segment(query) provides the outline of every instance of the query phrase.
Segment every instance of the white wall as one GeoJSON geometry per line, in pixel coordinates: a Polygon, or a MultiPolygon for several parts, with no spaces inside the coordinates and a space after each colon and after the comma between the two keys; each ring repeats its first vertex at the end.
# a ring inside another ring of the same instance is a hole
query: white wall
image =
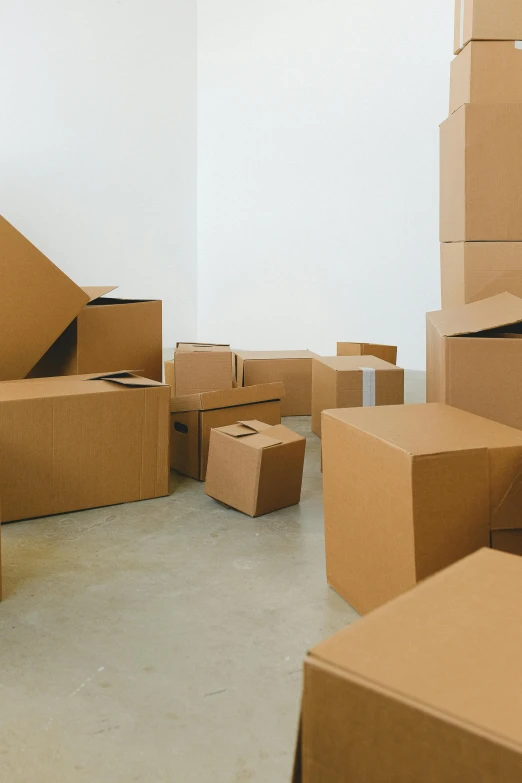
{"type": "Polygon", "coordinates": [[[0,13],[0,211],[79,284],[118,284],[122,295],[164,298],[165,344],[173,346],[175,339],[193,339],[196,327],[196,22],[196,0],[1,0],[0,13]]]}
{"type": "Polygon", "coordinates": [[[199,337],[205,340],[232,341],[236,346],[255,349],[308,347],[322,353],[335,353],[336,340],[391,341],[400,345],[399,362],[418,369],[424,365],[424,313],[439,306],[438,237],[438,124],[447,114],[449,67],[452,54],[453,0],[199,0],[198,206],[199,212],[199,337]]]}

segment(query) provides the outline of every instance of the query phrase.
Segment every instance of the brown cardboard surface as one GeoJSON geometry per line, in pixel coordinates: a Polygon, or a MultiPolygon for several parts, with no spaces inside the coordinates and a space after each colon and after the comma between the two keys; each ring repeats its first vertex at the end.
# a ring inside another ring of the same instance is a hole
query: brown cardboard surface
{"type": "Polygon", "coordinates": [[[63,273],[6,220],[0,216],[0,380],[23,378],[32,368],[88,301],[87,294],[63,273]]]}
{"type": "Polygon", "coordinates": [[[222,427],[244,420],[260,420],[269,425],[279,424],[281,420],[281,399],[284,395],[284,388],[282,383],[270,384],[212,392],[171,399],[171,438],[170,443],[172,468],[197,480],[205,480],[207,467],[209,443],[211,429],[222,427]]]}
{"type": "Polygon", "coordinates": [[[491,547],[496,550],[507,552],[518,556],[522,556],[522,529],[511,529],[509,530],[492,530],[491,535],[491,547]]]}
{"type": "Polygon", "coordinates": [[[321,438],[321,414],[324,409],[359,407],[365,404],[363,389],[363,367],[375,369],[375,405],[395,405],[404,403],[404,370],[372,355],[349,355],[332,357],[315,357],[313,361],[312,382],[312,431],[321,438]]]}
{"type": "Polygon", "coordinates": [[[522,103],[522,49],[517,46],[514,40],[508,41],[473,41],[461,51],[451,64],[450,97],[450,114],[466,103],[495,104],[522,103]]]}
{"type": "Polygon", "coordinates": [[[522,429],[522,404],[518,390],[522,381],[522,342],[520,338],[522,318],[522,299],[506,292],[490,298],[459,307],[427,314],[427,402],[443,402],[479,415],[522,429]]]}
{"type": "Polygon", "coordinates": [[[461,243],[441,243],[441,288],[443,309],[456,307],[507,292],[522,298],[522,243],[502,242],[461,242],[461,243]]]}
{"type": "Polygon", "coordinates": [[[99,295],[112,291],[114,287],[89,287],[84,289],[89,298],[88,303],[32,370],[29,377],[39,377],[81,374],[125,369],[129,367],[139,369],[145,377],[162,381],[162,301],[131,300],[105,297],[99,295]]]}
{"type": "Polygon", "coordinates": [[[174,374],[174,360],[169,360],[164,362],[164,377],[165,383],[171,387],[171,396],[174,396],[175,375],[174,374]]]}
{"type": "Polygon", "coordinates": [[[249,386],[269,382],[279,381],[284,383],[286,395],[282,403],[282,416],[311,415],[311,398],[312,364],[313,353],[309,351],[241,351],[235,350],[235,375],[238,386],[249,386]]]}
{"type": "Polygon", "coordinates": [[[328,583],[360,612],[365,613],[412,587],[419,581],[481,547],[489,545],[490,528],[522,528],[522,494],[520,490],[522,471],[522,435],[519,431],[447,406],[429,405],[388,406],[324,411],[322,424],[325,538],[328,583]]]}
{"type": "Polygon", "coordinates": [[[99,381],[90,375],[5,382],[0,384],[0,442],[2,446],[0,485],[3,522],[157,497],[168,494],[168,439],[169,387],[130,374],[118,373],[99,381]]]}
{"type": "Polygon", "coordinates": [[[178,397],[224,389],[231,389],[233,385],[233,356],[229,345],[223,345],[200,343],[178,343],[174,356],[174,396],[178,397]]]}
{"type": "Polygon", "coordinates": [[[522,190],[520,186],[522,175],[522,148],[520,141],[522,130],[522,103],[516,104],[466,104],[451,115],[441,126],[440,175],[440,238],[442,242],[481,241],[522,241],[522,190]]]}
{"type": "Polygon", "coordinates": [[[300,499],[306,440],[282,425],[259,427],[259,422],[240,420],[235,425],[211,430],[209,454],[205,491],[209,496],[252,517],[258,516],[299,503],[300,499]]]}
{"type": "Polygon", "coordinates": [[[472,40],[495,41],[507,41],[522,40],[522,8],[518,0],[456,0],[455,11],[455,31],[454,50],[456,54],[472,40]]]}
{"type": "Polygon", "coordinates": [[[301,721],[302,783],[344,783],[349,780],[377,783],[474,783],[481,780],[491,783],[516,783],[522,776],[522,708],[519,696],[522,683],[519,662],[522,631],[517,621],[519,592],[522,588],[522,563],[521,559],[485,548],[435,576],[314,648],[306,658],[301,721]]]}
{"type": "Polygon", "coordinates": [[[396,364],[397,360],[397,346],[369,343],[343,342],[337,342],[337,356],[358,356],[369,355],[374,356],[392,364],[396,364]]]}

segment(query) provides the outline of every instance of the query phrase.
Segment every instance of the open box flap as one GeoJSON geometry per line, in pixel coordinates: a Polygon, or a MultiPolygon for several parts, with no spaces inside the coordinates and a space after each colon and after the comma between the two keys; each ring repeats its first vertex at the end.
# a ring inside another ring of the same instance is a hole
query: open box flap
{"type": "Polygon", "coordinates": [[[265,425],[261,422],[255,421],[246,423],[240,422],[236,424],[225,426],[218,429],[218,431],[235,438],[244,438],[248,445],[258,449],[262,449],[283,444],[282,440],[262,434],[262,430],[271,429],[270,425],[265,425]],[[260,429],[256,429],[259,425],[260,429]]]}
{"type": "Polygon", "coordinates": [[[522,299],[507,292],[492,297],[458,307],[428,313],[428,319],[442,336],[463,336],[501,327],[522,323],[522,299]]]}
{"type": "Polygon", "coordinates": [[[165,384],[136,375],[134,371],[119,371],[121,372],[106,373],[93,375],[85,379],[89,381],[95,380],[102,381],[107,381],[129,387],[138,387],[145,388],[157,386],[164,386],[165,384]]]}
{"type": "Polygon", "coordinates": [[[89,298],[89,302],[92,302],[101,297],[116,290],[119,286],[82,286],[82,290],[87,294],[89,298]]]}

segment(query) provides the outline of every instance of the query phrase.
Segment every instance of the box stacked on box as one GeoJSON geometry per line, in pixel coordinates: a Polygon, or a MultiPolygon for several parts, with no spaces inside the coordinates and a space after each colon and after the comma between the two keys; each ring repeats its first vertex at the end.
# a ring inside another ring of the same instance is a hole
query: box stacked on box
{"type": "Polygon", "coordinates": [[[517,0],[456,0],[455,58],[451,67],[450,116],[441,126],[441,256],[442,304],[444,308],[461,305],[507,291],[522,297],[522,100],[522,4],[517,0]]]}

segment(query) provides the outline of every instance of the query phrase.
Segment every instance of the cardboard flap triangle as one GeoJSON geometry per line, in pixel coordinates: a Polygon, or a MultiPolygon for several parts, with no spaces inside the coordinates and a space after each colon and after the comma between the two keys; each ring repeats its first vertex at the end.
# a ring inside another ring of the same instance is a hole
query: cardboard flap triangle
{"type": "Polygon", "coordinates": [[[91,381],[95,380],[102,381],[106,381],[122,385],[128,387],[136,387],[147,388],[155,386],[163,386],[164,384],[137,375],[132,371],[120,371],[122,372],[117,372],[94,375],[85,379],[91,381]]]}
{"type": "Polygon", "coordinates": [[[244,439],[248,445],[258,449],[262,449],[277,445],[281,445],[283,442],[282,440],[261,434],[264,430],[271,429],[271,425],[266,425],[261,422],[255,421],[249,423],[243,422],[238,422],[237,424],[220,427],[219,431],[231,437],[236,438],[244,439]],[[256,427],[260,427],[260,430],[250,426],[252,423],[256,427]]]}
{"type": "Polygon", "coordinates": [[[246,421],[238,421],[238,424],[242,425],[249,428],[251,430],[259,433],[265,431],[263,430],[271,429],[271,425],[265,423],[257,420],[252,420],[246,421]]]}
{"type": "Polygon", "coordinates": [[[89,298],[90,303],[103,296],[114,291],[119,286],[82,286],[82,290],[86,293],[89,298]]]}
{"type": "Polygon", "coordinates": [[[507,292],[492,297],[458,307],[428,313],[427,317],[441,335],[448,337],[466,335],[515,324],[522,323],[522,299],[507,292]]]}

